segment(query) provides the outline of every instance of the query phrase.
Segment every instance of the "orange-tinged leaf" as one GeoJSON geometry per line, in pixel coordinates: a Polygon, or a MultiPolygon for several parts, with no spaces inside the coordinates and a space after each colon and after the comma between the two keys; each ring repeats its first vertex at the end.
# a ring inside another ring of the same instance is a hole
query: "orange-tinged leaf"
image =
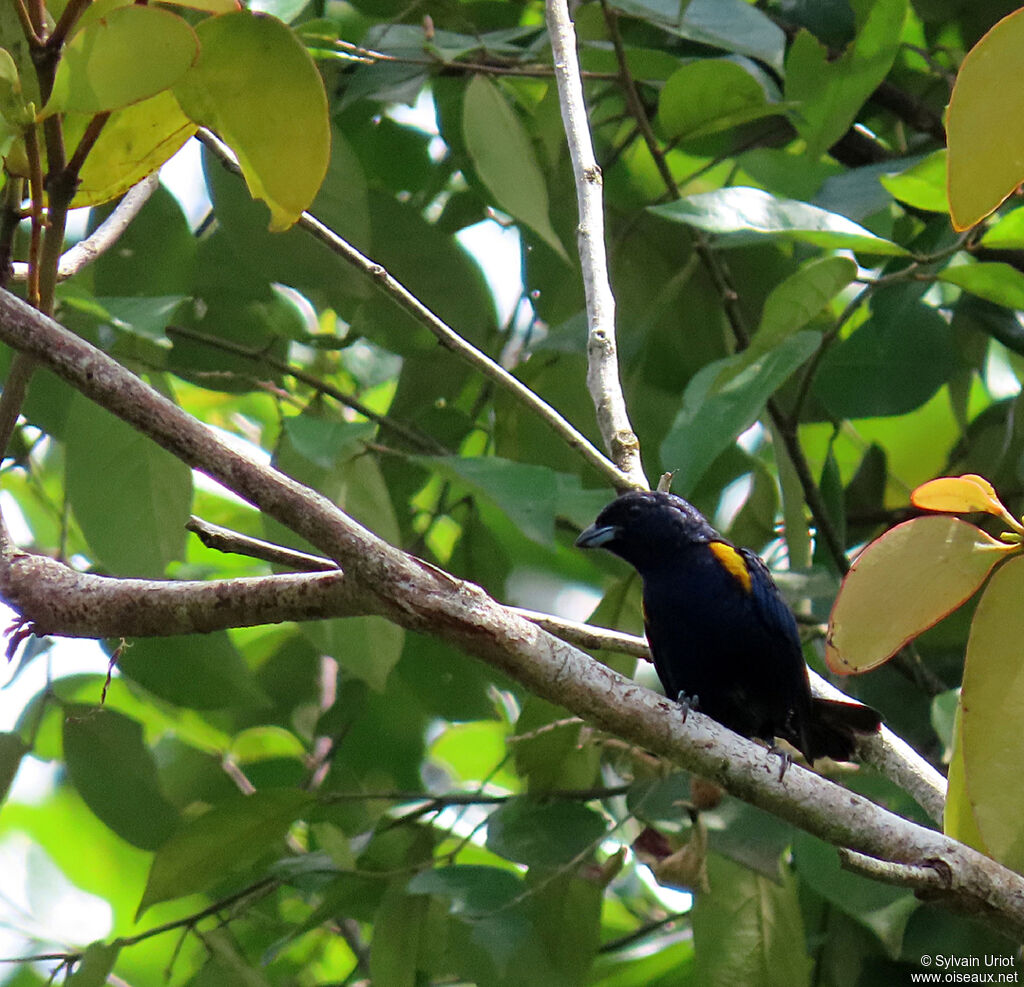
{"type": "Polygon", "coordinates": [[[984,478],[975,474],[968,474],[957,477],[941,477],[925,483],[915,489],[911,495],[911,502],[920,509],[943,512],[964,513],[984,512],[1002,517],[1008,512],[999,499],[992,485],[984,478]]]}
{"type": "Polygon", "coordinates": [[[314,62],[293,32],[276,18],[242,10],[203,20],[197,28],[202,48],[200,58],[174,91],[182,108],[194,123],[214,129],[235,152],[252,197],[265,201],[271,212],[270,228],[276,232],[289,228],[312,202],[326,174],[330,153],[330,133],[326,93],[314,62]]]}
{"type": "Polygon", "coordinates": [[[997,570],[982,595],[970,630],[961,696],[961,740],[965,788],[972,815],[988,853],[1014,870],[1024,871],[1024,790],[1017,782],[1024,753],[1024,609],[1020,604],[1024,591],[1024,557],[1013,558],[997,570]]]}
{"type": "Polygon", "coordinates": [[[1024,179],[1024,135],[1016,125],[1024,113],[1024,90],[1017,83],[1020,67],[1020,53],[1024,46],[1024,10],[1018,10],[999,21],[969,52],[962,63],[951,97],[946,120],[948,149],[948,194],[953,225],[959,232],[970,228],[999,206],[1024,179]]]}
{"type": "Polygon", "coordinates": [[[895,527],[871,544],[858,556],[843,582],[831,614],[825,655],[829,668],[840,675],[869,670],[884,662],[906,643],[962,604],[981,586],[993,566],[1018,547],[1003,544],[976,527],[952,516],[919,517],[895,527]]]}

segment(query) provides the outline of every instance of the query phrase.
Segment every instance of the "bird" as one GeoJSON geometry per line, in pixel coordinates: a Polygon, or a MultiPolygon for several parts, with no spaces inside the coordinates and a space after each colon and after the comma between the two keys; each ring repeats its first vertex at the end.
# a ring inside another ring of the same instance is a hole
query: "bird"
{"type": "Polygon", "coordinates": [[[575,541],[578,548],[604,548],[629,563],[641,575],[644,622],[654,665],[667,697],[682,703],[684,714],[695,708],[738,734],[774,745],[777,739],[787,741],[811,763],[824,756],[842,762],[852,758],[858,735],[878,732],[882,721],[878,712],[867,705],[812,697],[796,621],[762,558],[722,537],[696,508],[681,497],[662,491],[630,491],[609,503],[575,541]]]}

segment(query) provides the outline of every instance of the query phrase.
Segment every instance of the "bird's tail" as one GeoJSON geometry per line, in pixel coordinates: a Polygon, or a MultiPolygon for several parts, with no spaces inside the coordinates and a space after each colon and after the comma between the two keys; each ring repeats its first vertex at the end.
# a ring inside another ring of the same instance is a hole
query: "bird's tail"
{"type": "Polygon", "coordinates": [[[852,757],[858,735],[876,733],[880,728],[883,719],[876,710],[863,704],[814,698],[812,702],[811,715],[802,726],[800,748],[810,762],[825,756],[838,761],[848,760],[852,757]]]}

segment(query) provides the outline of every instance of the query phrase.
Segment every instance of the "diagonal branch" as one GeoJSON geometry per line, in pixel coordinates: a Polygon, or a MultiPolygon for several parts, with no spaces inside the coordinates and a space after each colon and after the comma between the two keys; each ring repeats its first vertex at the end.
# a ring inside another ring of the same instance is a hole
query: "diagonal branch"
{"type": "Polygon", "coordinates": [[[613,459],[629,479],[628,486],[643,489],[649,487],[641,464],[639,443],[630,423],[620,381],[615,330],[615,303],[610,284],[605,243],[602,194],[603,176],[595,156],[585,104],[574,29],[566,0],[546,0],[546,19],[554,58],[555,76],[577,193],[579,220],[577,232],[588,317],[588,385],[595,407],[600,431],[613,459]]]}
{"type": "MultiPolygon", "coordinates": [[[[425,305],[385,268],[368,257],[310,213],[304,212],[296,224],[311,234],[338,256],[369,277],[394,301],[434,335],[441,345],[458,356],[534,412],[550,426],[569,447],[575,450],[594,467],[617,489],[635,485],[627,475],[554,408],[485,353],[470,343],[425,305]]],[[[240,169],[232,152],[215,134],[201,128],[196,137],[232,172],[240,175],[240,169]]]]}
{"type": "MultiPolygon", "coordinates": [[[[122,198],[111,214],[91,235],[75,244],[61,256],[57,271],[57,281],[63,281],[77,273],[115,245],[159,185],[159,176],[155,172],[130,189],[122,198]]],[[[29,263],[15,262],[12,266],[12,277],[14,281],[26,281],[29,275],[29,263]]]]}
{"type": "MultiPolygon", "coordinates": [[[[434,635],[509,675],[527,689],[619,737],[715,781],[731,793],[837,845],[880,860],[931,868],[939,874],[931,893],[939,900],[974,914],[1018,939],[1024,935],[1024,877],[946,836],[909,821],[796,764],[780,780],[777,756],[738,736],[696,711],[684,719],[677,705],[645,689],[498,604],[481,589],[394,548],[353,521],[318,493],[231,449],[218,436],[109,357],[9,293],[0,290],[0,341],[33,357],[85,394],[196,468],[213,477],[301,535],[346,568],[343,582],[354,603],[410,629],[434,635]]],[[[306,578],[335,578],[330,573],[306,578]]]]}

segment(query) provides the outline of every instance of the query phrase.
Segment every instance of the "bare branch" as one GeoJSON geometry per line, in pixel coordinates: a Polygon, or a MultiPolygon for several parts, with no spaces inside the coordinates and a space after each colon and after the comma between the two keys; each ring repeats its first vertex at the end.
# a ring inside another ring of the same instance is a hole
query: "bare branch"
{"type": "Polygon", "coordinates": [[[164,581],[112,578],[80,572],[45,556],[9,551],[0,558],[0,596],[29,624],[27,629],[38,636],[51,635],[80,638],[143,637],[201,633],[236,627],[364,614],[368,612],[356,597],[341,571],[313,574],[305,573],[210,581],[164,581]]]}
{"type": "Polygon", "coordinates": [[[579,214],[578,243],[588,316],[588,383],[602,436],[612,458],[628,479],[628,487],[646,489],[648,485],[641,463],[639,443],[630,423],[620,382],[615,331],[615,304],[610,285],[605,244],[602,194],[603,177],[594,152],[588,121],[576,48],[576,36],[566,0],[546,0],[546,18],[554,59],[556,83],[575,181],[579,214]]]}
{"type": "Polygon", "coordinates": [[[881,860],[932,867],[943,877],[935,898],[977,915],[1017,938],[1024,936],[1024,878],[968,847],[899,816],[796,764],[780,780],[777,757],[695,711],[683,719],[676,705],[597,662],[492,600],[482,589],[397,550],[351,520],[322,496],[272,469],[233,450],[215,434],[100,351],[8,293],[0,291],[0,341],[28,353],[85,394],[189,463],[229,487],[345,566],[344,578],[330,573],[293,578],[313,580],[338,579],[355,604],[382,615],[404,627],[436,636],[507,674],[533,692],[614,735],[718,783],[729,792],[835,844],[881,860]]]}
{"type": "MultiPolygon", "coordinates": [[[[574,449],[618,489],[637,485],[553,407],[487,355],[465,339],[424,304],[382,266],[369,258],[310,213],[304,212],[296,224],[310,233],[337,255],[369,277],[393,300],[433,334],[441,344],[528,407],[548,424],[570,448],[574,449]]],[[[197,136],[231,171],[239,173],[237,162],[229,148],[212,133],[201,128],[197,136]]]]}
{"type": "Polygon", "coordinates": [[[316,572],[337,571],[339,566],[333,561],[246,535],[192,516],[184,527],[197,535],[206,547],[226,553],[240,554],[303,572],[316,572]]]}
{"type": "MultiPolygon", "coordinates": [[[[136,185],[125,194],[109,217],[88,237],[73,246],[61,256],[58,267],[57,278],[62,281],[77,273],[115,245],[159,185],[159,175],[154,173],[136,185]]],[[[16,261],[13,266],[13,281],[26,281],[29,274],[29,264],[16,261]]]]}

